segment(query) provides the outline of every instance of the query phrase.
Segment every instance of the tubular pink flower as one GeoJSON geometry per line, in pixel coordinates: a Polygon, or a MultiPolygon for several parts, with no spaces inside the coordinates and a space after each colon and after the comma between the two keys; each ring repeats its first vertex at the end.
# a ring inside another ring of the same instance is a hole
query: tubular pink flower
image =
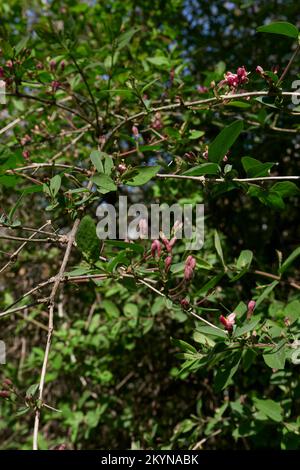
{"type": "Polygon", "coordinates": [[[170,268],[172,261],[172,257],[170,254],[165,260],[165,272],[168,272],[170,268]]]}

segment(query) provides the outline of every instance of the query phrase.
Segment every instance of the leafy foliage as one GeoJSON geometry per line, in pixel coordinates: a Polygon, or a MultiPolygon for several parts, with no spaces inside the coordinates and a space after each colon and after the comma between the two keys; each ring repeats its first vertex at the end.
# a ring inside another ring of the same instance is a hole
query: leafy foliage
{"type": "Polygon", "coordinates": [[[88,2],[84,1],[45,2],[16,0],[0,3],[0,81],[5,81],[6,103],[0,105],[1,122],[0,137],[1,340],[6,341],[7,363],[0,366],[0,432],[3,449],[30,449],[33,445],[46,450],[62,445],[69,449],[229,449],[299,449],[300,358],[299,233],[299,106],[291,98],[300,98],[292,83],[299,77],[297,68],[299,32],[295,24],[298,2],[221,2],[169,0],[88,2]],[[126,196],[131,203],[205,204],[205,241],[201,251],[188,251],[173,229],[169,240],[163,236],[154,245],[146,238],[100,241],[97,235],[97,208],[112,204],[118,210],[118,195],[126,196]],[[33,437],[33,419],[40,425],[33,437]]]}

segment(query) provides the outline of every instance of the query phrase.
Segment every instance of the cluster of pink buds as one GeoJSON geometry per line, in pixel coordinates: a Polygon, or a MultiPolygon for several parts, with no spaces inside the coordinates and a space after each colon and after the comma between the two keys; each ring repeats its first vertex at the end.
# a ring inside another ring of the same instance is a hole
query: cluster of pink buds
{"type": "Polygon", "coordinates": [[[254,300],[250,300],[252,301],[249,301],[248,306],[247,315],[247,319],[250,319],[252,315],[256,305],[256,302],[254,300]]]}
{"type": "Polygon", "coordinates": [[[190,255],[189,255],[186,260],[184,268],[184,277],[185,281],[187,281],[191,280],[196,264],[196,260],[190,255]]]}
{"type": "MultiPolygon", "coordinates": [[[[159,240],[155,240],[152,242],[151,249],[151,254],[153,258],[157,255],[159,259],[161,254],[162,248],[162,244],[164,245],[168,254],[164,262],[165,272],[169,272],[172,262],[172,250],[178,238],[174,235],[171,240],[168,240],[165,235],[164,235],[161,231],[160,236],[162,243],[159,240]]],[[[178,223],[175,222],[173,229],[174,233],[180,228],[178,224],[178,223]]]]}
{"type": "Polygon", "coordinates": [[[13,389],[13,384],[11,380],[7,378],[3,380],[2,385],[3,390],[0,390],[0,398],[9,398],[13,389]]]}
{"type": "Polygon", "coordinates": [[[223,80],[218,84],[219,88],[225,85],[228,85],[232,90],[236,90],[239,86],[244,84],[248,82],[248,74],[249,74],[246,70],[244,66],[237,68],[236,74],[229,71],[224,74],[224,80],[223,80]]]}
{"type": "Polygon", "coordinates": [[[222,314],[219,318],[220,322],[224,325],[225,329],[226,330],[230,332],[233,330],[233,327],[235,324],[236,313],[232,313],[225,317],[222,314]]]}

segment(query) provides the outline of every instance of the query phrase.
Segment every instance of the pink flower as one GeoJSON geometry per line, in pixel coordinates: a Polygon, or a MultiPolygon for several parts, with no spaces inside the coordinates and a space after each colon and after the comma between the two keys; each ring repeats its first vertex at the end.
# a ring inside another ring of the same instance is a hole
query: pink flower
{"type": "Polygon", "coordinates": [[[4,71],[3,67],[0,67],[0,78],[3,78],[4,76],[4,71]]]}
{"type": "Polygon", "coordinates": [[[224,76],[226,84],[230,86],[236,88],[239,84],[239,79],[237,75],[230,72],[226,72],[225,76],[224,76]]]}
{"type": "Polygon", "coordinates": [[[219,318],[220,322],[224,325],[226,331],[232,331],[233,327],[235,323],[235,319],[236,315],[235,313],[230,313],[227,318],[222,315],[219,318]]]}
{"type": "Polygon", "coordinates": [[[186,260],[184,270],[184,277],[185,281],[189,281],[192,277],[194,269],[196,265],[196,260],[190,255],[189,255],[186,260]]]}
{"type": "Polygon", "coordinates": [[[152,257],[156,257],[155,256],[157,252],[157,257],[160,258],[162,246],[161,248],[161,242],[160,244],[159,240],[155,240],[152,242],[151,249],[151,253],[152,257]]]}
{"type": "Polygon", "coordinates": [[[139,132],[138,127],[134,125],[133,127],[132,125],[132,132],[134,137],[138,137],[139,136],[139,132]]]}
{"type": "Polygon", "coordinates": [[[248,76],[248,74],[244,66],[237,68],[237,74],[239,82],[239,84],[247,83],[248,81],[247,74],[248,76]]]}
{"type": "Polygon", "coordinates": [[[165,264],[164,262],[165,268],[165,272],[168,272],[170,268],[172,261],[172,257],[170,254],[165,260],[165,264]]]}

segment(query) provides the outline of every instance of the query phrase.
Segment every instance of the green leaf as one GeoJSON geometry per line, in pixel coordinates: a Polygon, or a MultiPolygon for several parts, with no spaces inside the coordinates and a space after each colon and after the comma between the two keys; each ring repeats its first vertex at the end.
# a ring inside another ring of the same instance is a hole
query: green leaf
{"type": "Polygon", "coordinates": [[[265,163],[261,163],[261,162],[251,157],[244,157],[241,159],[243,167],[245,171],[249,177],[261,177],[266,176],[269,174],[269,170],[273,167],[275,163],[269,162],[265,163]]]}
{"type": "Polygon", "coordinates": [[[219,392],[228,386],[238,369],[241,360],[242,354],[241,350],[233,354],[230,358],[225,360],[224,364],[219,368],[218,367],[217,373],[214,380],[214,385],[216,392],[219,392]]]}
{"type": "Polygon", "coordinates": [[[235,331],[234,332],[234,337],[238,337],[253,330],[259,323],[261,319],[261,317],[259,316],[253,317],[250,322],[246,321],[244,325],[240,327],[236,327],[235,331]]]}
{"type": "Polygon", "coordinates": [[[280,274],[283,274],[289,267],[300,254],[300,247],[297,247],[288,257],[283,263],[279,271],[280,274]]]}
{"type": "Polygon", "coordinates": [[[99,173],[104,173],[104,170],[102,162],[102,152],[95,150],[93,150],[90,155],[90,158],[94,166],[99,173]]]}
{"type": "Polygon", "coordinates": [[[39,387],[39,386],[38,382],[37,384],[34,384],[29,387],[26,391],[26,398],[34,397],[34,396],[36,393],[39,387]]]}
{"type": "Polygon", "coordinates": [[[187,137],[191,140],[197,139],[201,138],[204,134],[204,132],[199,130],[191,130],[189,136],[187,137]]]}
{"type": "Polygon", "coordinates": [[[281,422],[283,418],[283,412],[282,408],[280,404],[270,399],[262,400],[255,397],[252,399],[257,410],[261,412],[267,417],[276,422],[281,422]]]}
{"type": "Polygon", "coordinates": [[[214,175],[219,173],[221,169],[217,163],[211,163],[207,162],[209,163],[204,163],[200,165],[190,169],[183,173],[185,175],[194,176],[207,175],[214,175]]]}
{"type": "Polygon", "coordinates": [[[57,194],[60,188],[61,184],[61,179],[60,175],[55,175],[50,181],[50,190],[52,197],[55,197],[57,194]]]}
{"type": "Polygon", "coordinates": [[[108,192],[117,190],[117,187],[111,177],[105,174],[98,174],[100,175],[95,175],[92,179],[92,180],[97,186],[102,194],[106,194],[108,192]]]}
{"type": "Polygon", "coordinates": [[[116,49],[120,50],[127,46],[130,42],[133,37],[140,29],[139,27],[134,27],[129,30],[121,34],[117,40],[118,45],[116,49]]]}
{"type": "Polygon", "coordinates": [[[224,267],[225,269],[226,267],[224,259],[223,252],[221,244],[219,235],[217,230],[215,230],[214,233],[214,244],[217,252],[221,260],[224,267]]]}
{"type": "Polygon", "coordinates": [[[146,58],[148,59],[146,60],[154,65],[159,66],[169,66],[170,63],[168,58],[167,58],[163,56],[157,56],[155,57],[146,58]]]}
{"type": "Polygon", "coordinates": [[[226,154],[230,148],[234,143],[242,131],[243,129],[243,121],[237,120],[228,126],[223,129],[209,146],[208,157],[211,162],[219,163],[226,154]]]}
{"type": "Polygon", "coordinates": [[[206,326],[198,325],[196,331],[197,331],[206,335],[223,338],[228,338],[228,334],[224,331],[220,329],[214,328],[208,325],[206,326]]]}
{"type": "Polygon", "coordinates": [[[157,174],[160,169],[160,166],[140,166],[142,167],[137,167],[132,170],[123,174],[123,182],[128,185],[131,186],[139,186],[143,185],[149,181],[157,174]]]}
{"type": "Polygon", "coordinates": [[[210,280],[198,289],[197,294],[198,292],[198,295],[207,293],[210,289],[214,288],[219,281],[221,280],[224,275],[224,273],[220,273],[218,274],[210,279],[210,280]]]}
{"type": "Polygon", "coordinates": [[[286,356],[286,350],[284,345],[286,341],[285,339],[281,341],[277,347],[273,348],[269,351],[264,353],[263,356],[264,361],[269,368],[283,370],[285,366],[286,356]]]}
{"type": "Polygon", "coordinates": [[[267,25],[264,25],[257,28],[257,32],[262,32],[281,35],[287,36],[292,38],[297,39],[299,34],[297,27],[292,24],[291,23],[282,21],[283,22],[274,22],[267,25]]]}
{"type": "Polygon", "coordinates": [[[272,186],[271,190],[273,193],[273,191],[280,195],[283,198],[292,196],[300,194],[300,190],[296,184],[292,182],[288,181],[281,181],[283,182],[279,182],[272,186]]]}
{"type": "Polygon", "coordinates": [[[87,258],[93,261],[97,260],[99,256],[100,247],[100,241],[97,236],[96,231],[96,226],[94,221],[90,215],[84,216],[79,225],[76,236],[76,242],[79,249],[87,258]]]}
{"type": "Polygon", "coordinates": [[[171,337],[171,341],[173,345],[178,347],[180,349],[185,352],[197,353],[197,351],[195,347],[186,342],[185,341],[172,338],[171,337]]]}

